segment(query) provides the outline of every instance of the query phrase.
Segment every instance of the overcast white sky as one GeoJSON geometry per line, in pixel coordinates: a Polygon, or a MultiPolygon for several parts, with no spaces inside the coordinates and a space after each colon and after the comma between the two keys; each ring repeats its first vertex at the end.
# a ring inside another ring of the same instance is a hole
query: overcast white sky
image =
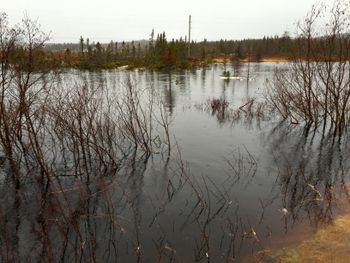
{"type": "Polygon", "coordinates": [[[78,42],[80,35],[88,37],[93,41],[109,42],[111,40],[119,41],[124,40],[131,40],[148,39],[152,28],[157,32],[165,31],[168,39],[180,37],[187,34],[188,20],[188,15],[192,14],[192,35],[194,40],[201,40],[205,38],[209,40],[254,38],[281,34],[286,30],[293,33],[298,19],[302,18],[316,0],[218,0],[214,1],[196,0],[155,0],[141,1],[119,0],[2,0],[0,7],[0,12],[5,12],[9,15],[10,23],[16,23],[20,21],[25,11],[31,19],[38,19],[45,32],[52,31],[52,42],[78,42]]]}

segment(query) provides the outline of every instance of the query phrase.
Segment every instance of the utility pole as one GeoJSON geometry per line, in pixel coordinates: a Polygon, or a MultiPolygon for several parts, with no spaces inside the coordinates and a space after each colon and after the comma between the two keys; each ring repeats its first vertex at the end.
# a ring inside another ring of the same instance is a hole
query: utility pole
{"type": "Polygon", "coordinates": [[[190,57],[191,53],[191,15],[189,15],[189,21],[188,36],[188,57],[190,57]]]}

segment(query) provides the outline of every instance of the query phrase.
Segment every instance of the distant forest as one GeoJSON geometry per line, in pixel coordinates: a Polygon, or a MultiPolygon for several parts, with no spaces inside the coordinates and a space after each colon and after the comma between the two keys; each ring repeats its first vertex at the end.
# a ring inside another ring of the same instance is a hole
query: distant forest
{"type": "Polygon", "coordinates": [[[230,40],[210,41],[205,40],[198,42],[193,41],[189,44],[187,40],[183,38],[168,40],[164,32],[155,36],[153,30],[150,39],[146,40],[126,42],[116,42],[112,41],[109,43],[91,42],[88,38],[81,37],[77,43],[51,44],[46,44],[45,50],[51,52],[60,58],[60,59],[65,66],[71,66],[88,69],[103,68],[112,68],[123,65],[128,65],[130,68],[144,66],[151,69],[162,70],[168,70],[176,68],[189,68],[199,64],[209,63],[214,59],[249,60],[256,61],[260,61],[266,58],[283,58],[287,59],[293,55],[293,48],[295,40],[286,33],[281,36],[267,37],[260,39],[230,40]]]}
{"type": "MultiPolygon", "coordinates": [[[[348,59],[350,55],[343,58],[339,58],[333,55],[329,58],[325,58],[322,51],[325,46],[331,47],[332,53],[335,54],[344,47],[337,45],[329,44],[333,37],[319,35],[315,37],[307,34],[300,34],[292,39],[286,31],[282,36],[266,37],[259,39],[229,40],[211,41],[204,40],[199,42],[193,41],[190,43],[184,38],[167,40],[165,32],[155,35],[153,30],[149,40],[134,41],[128,42],[116,42],[112,41],[109,43],[91,42],[88,38],[81,37],[77,43],[57,44],[46,44],[42,50],[46,58],[46,63],[49,60],[54,62],[55,66],[66,67],[71,67],[83,69],[104,69],[126,66],[130,69],[137,67],[143,67],[154,70],[163,70],[167,71],[175,69],[185,69],[206,64],[217,61],[221,62],[230,60],[239,61],[282,61],[293,60],[297,58],[302,59],[311,55],[315,60],[335,59],[337,60],[348,59]],[[305,48],[312,42],[312,50],[305,48]],[[309,55],[307,52],[313,52],[309,55]]],[[[349,35],[336,36],[336,37],[349,39],[349,35]]]]}

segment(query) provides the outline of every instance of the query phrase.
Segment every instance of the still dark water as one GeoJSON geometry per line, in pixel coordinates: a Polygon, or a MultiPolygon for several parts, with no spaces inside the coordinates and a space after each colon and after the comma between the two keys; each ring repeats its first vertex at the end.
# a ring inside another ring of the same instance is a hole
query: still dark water
{"type": "Polygon", "coordinates": [[[334,142],[333,137],[321,134],[317,131],[307,131],[300,126],[281,121],[272,114],[259,119],[243,116],[235,120],[230,116],[251,97],[263,102],[267,86],[271,83],[275,69],[287,69],[287,65],[272,63],[250,63],[249,68],[251,80],[224,80],[219,77],[224,70],[228,70],[238,76],[247,77],[248,65],[213,65],[204,69],[166,74],[138,70],[132,71],[115,70],[96,72],[69,71],[61,77],[64,85],[85,80],[91,84],[117,90],[128,75],[141,87],[149,86],[157,90],[172,120],[170,131],[173,144],[171,158],[167,159],[160,153],[147,158],[137,155],[127,161],[115,176],[92,179],[88,184],[75,180],[65,180],[64,189],[58,187],[43,198],[38,187],[32,181],[25,184],[18,197],[13,196],[8,182],[3,180],[0,191],[2,203],[0,213],[2,235],[1,240],[2,255],[13,254],[16,261],[35,262],[51,253],[55,262],[246,262],[255,262],[255,254],[262,250],[277,248],[300,242],[312,232],[329,224],[339,215],[347,212],[349,194],[347,190],[349,165],[349,147],[348,138],[343,138],[340,143],[334,142]],[[223,98],[229,102],[229,111],[224,116],[214,113],[208,105],[208,100],[223,98]],[[40,208],[43,202],[49,203],[53,211],[44,213],[40,208]],[[42,224],[42,217],[48,218],[47,224],[42,224]]]}

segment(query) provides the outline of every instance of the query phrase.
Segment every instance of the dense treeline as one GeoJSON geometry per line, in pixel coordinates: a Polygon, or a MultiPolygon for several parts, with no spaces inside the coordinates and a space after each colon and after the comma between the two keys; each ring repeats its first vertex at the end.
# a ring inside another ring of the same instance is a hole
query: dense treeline
{"type": "MultiPolygon", "coordinates": [[[[91,69],[114,68],[127,65],[129,68],[140,67],[144,67],[155,70],[163,70],[184,69],[206,64],[219,59],[261,61],[267,58],[276,60],[283,59],[304,58],[308,56],[305,49],[299,49],[304,42],[307,43],[307,39],[301,36],[292,39],[286,32],[283,36],[267,37],[260,39],[230,40],[191,42],[191,44],[184,38],[168,40],[164,32],[155,37],[153,30],[150,39],[146,41],[116,42],[112,41],[108,44],[97,42],[90,42],[89,38],[80,38],[79,43],[73,44],[48,44],[42,47],[37,51],[37,55],[41,56],[41,65],[47,67],[73,67],[85,69],[91,69]]],[[[22,50],[15,50],[12,56],[13,64],[19,63],[29,55],[22,50]]],[[[325,36],[313,36],[313,42],[319,46],[323,45],[325,36]]],[[[322,50],[313,49],[315,59],[323,60],[322,50]]],[[[343,48],[340,46],[333,46],[332,53],[337,54],[338,49],[343,48]]]]}
{"type": "Polygon", "coordinates": [[[63,58],[66,65],[71,66],[73,65],[82,68],[90,69],[99,68],[112,68],[124,65],[128,65],[130,67],[137,67],[144,66],[151,69],[162,70],[170,70],[176,68],[186,68],[191,66],[190,62],[195,59],[189,57],[187,53],[188,49],[188,45],[184,39],[168,41],[165,34],[166,33],[158,34],[154,40],[154,33],[152,33],[150,40],[145,43],[137,42],[124,42],[120,43],[111,41],[108,45],[99,42],[90,44],[89,39],[80,38],[79,46],[79,50],[75,52],[70,51],[70,49],[66,49],[63,58]]]}
{"type": "Polygon", "coordinates": [[[203,63],[207,63],[216,58],[237,59],[251,59],[257,61],[267,57],[279,57],[287,58],[292,56],[293,52],[293,47],[295,40],[290,37],[286,32],[283,36],[267,37],[260,39],[232,40],[209,41],[205,40],[198,42],[193,41],[189,44],[186,38],[167,40],[166,35],[164,32],[155,37],[153,30],[150,39],[146,41],[116,42],[111,41],[110,43],[104,44],[97,42],[90,43],[89,37],[85,39],[81,37],[79,43],[75,44],[49,44],[45,49],[56,52],[66,66],[72,66],[89,69],[100,68],[112,68],[124,65],[131,67],[136,67],[143,66],[151,69],[162,70],[170,70],[176,68],[188,68],[203,63]]]}
{"type": "Polygon", "coordinates": [[[293,46],[294,40],[286,33],[282,36],[269,37],[265,37],[262,39],[253,39],[235,40],[205,41],[194,43],[192,45],[192,50],[193,54],[197,56],[208,57],[229,56],[237,57],[242,59],[243,58],[250,57],[258,60],[264,57],[288,57],[292,55],[293,51],[293,46]]]}
{"type": "MultiPolygon", "coordinates": [[[[166,70],[190,68],[197,65],[206,64],[216,59],[261,61],[267,58],[282,59],[304,58],[308,55],[305,49],[300,49],[300,46],[306,44],[308,39],[300,35],[295,38],[290,37],[286,31],[282,36],[268,37],[261,39],[229,40],[211,41],[204,40],[198,43],[193,41],[189,44],[187,40],[182,38],[168,41],[164,32],[154,37],[153,31],[151,37],[148,41],[134,42],[122,42],[120,43],[111,41],[109,44],[102,44],[99,42],[90,44],[89,38],[85,40],[81,37],[79,44],[75,45],[74,52],[67,48],[63,56],[61,56],[64,65],[87,69],[106,68],[112,68],[124,65],[128,65],[130,68],[137,67],[144,67],[157,70],[166,70]]],[[[325,36],[320,35],[318,36],[313,36],[313,40],[319,46],[323,44],[325,36]]],[[[313,58],[323,60],[322,53],[322,49],[319,51],[315,49],[313,58]]],[[[334,46],[332,51],[335,55],[342,46],[334,46]]],[[[54,47],[58,49],[58,43],[54,47]]]]}
{"type": "MultiPolygon", "coordinates": [[[[161,70],[184,69],[199,65],[204,65],[218,59],[261,61],[267,58],[276,60],[283,59],[291,60],[297,58],[306,58],[308,55],[305,48],[300,49],[300,46],[307,45],[308,39],[300,34],[295,37],[290,37],[287,31],[282,36],[266,37],[259,39],[229,40],[209,41],[205,39],[199,42],[193,41],[189,43],[186,38],[174,39],[168,40],[164,32],[156,35],[153,30],[148,40],[125,42],[116,42],[112,41],[109,43],[91,42],[89,38],[80,37],[80,41],[76,43],[60,44],[47,44],[40,49],[42,65],[56,67],[59,65],[63,67],[73,67],[85,69],[91,69],[114,68],[127,65],[129,68],[140,67],[145,67],[149,69],[161,70]]],[[[312,36],[315,46],[322,46],[327,36],[321,33],[318,35],[312,36]]],[[[13,52],[13,63],[19,63],[22,59],[20,58],[29,55],[24,52],[18,50],[13,52]]],[[[313,50],[313,55],[315,59],[324,60],[322,53],[322,48],[313,50]]],[[[335,56],[342,47],[335,45],[330,52],[335,56]]],[[[348,39],[348,34],[343,36],[348,39]]]]}

